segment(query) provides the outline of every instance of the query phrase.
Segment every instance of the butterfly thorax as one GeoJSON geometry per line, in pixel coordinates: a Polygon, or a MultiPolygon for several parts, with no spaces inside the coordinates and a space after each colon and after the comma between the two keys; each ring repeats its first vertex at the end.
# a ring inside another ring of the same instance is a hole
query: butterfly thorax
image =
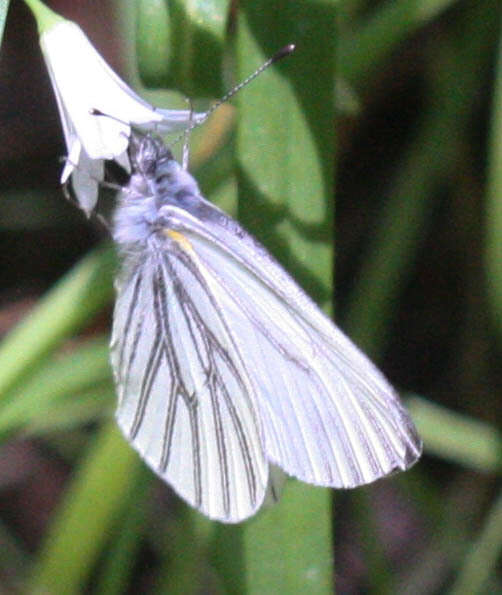
{"type": "Polygon", "coordinates": [[[118,244],[126,249],[141,248],[157,230],[159,221],[162,217],[161,212],[162,207],[167,205],[176,206],[189,211],[196,207],[201,200],[198,186],[195,180],[174,158],[170,150],[161,139],[152,135],[140,136],[133,133],[129,150],[132,172],[128,185],[122,190],[118,207],[115,213],[113,238],[118,244]]]}

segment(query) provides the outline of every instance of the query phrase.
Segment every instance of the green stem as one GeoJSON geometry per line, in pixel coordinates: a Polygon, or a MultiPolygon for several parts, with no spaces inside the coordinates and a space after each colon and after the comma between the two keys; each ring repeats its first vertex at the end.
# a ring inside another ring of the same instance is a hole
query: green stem
{"type": "Polygon", "coordinates": [[[39,34],[41,34],[47,31],[58,23],[66,20],[50,9],[38,0],[24,0],[25,2],[32,12],[37,22],[39,34]]]}

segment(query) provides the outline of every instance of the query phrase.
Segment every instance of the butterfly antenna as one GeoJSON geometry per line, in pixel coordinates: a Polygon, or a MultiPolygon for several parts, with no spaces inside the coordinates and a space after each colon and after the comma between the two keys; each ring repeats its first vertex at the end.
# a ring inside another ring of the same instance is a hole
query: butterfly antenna
{"type": "Polygon", "coordinates": [[[295,50],[295,44],[288,44],[282,48],[266,61],[250,75],[230,90],[211,106],[206,113],[203,121],[207,119],[214,111],[224,103],[225,103],[235,95],[243,88],[269,67],[280,60],[289,55],[295,50]]]}
{"type": "Polygon", "coordinates": [[[189,155],[189,141],[190,133],[193,127],[193,113],[194,115],[193,105],[191,99],[187,99],[190,107],[190,111],[189,124],[188,128],[184,131],[183,135],[184,139],[182,155],[182,167],[185,171],[188,169],[189,155]]]}
{"type": "Polygon", "coordinates": [[[212,105],[205,113],[203,119],[196,121],[192,121],[183,134],[176,138],[172,143],[173,146],[178,143],[181,139],[185,137],[186,133],[205,122],[213,112],[230,99],[268,68],[275,63],[292,53],[295,49],[295,44],[288,44],[275,53],[272,57],[267,60],[251,74],[237,85],[231,89],[212,105]]]}

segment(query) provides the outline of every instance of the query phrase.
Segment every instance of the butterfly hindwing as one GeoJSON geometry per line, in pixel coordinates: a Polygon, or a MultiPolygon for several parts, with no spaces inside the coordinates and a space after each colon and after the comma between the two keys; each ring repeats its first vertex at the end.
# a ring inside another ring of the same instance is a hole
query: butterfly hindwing
{"type": "Polygon", "coordinates": [[[248,373],[239,358],[223,317],[188,254],[174,247],[172,251],[152,250],[137,263],[124,269],[134,271],[129,278],[120,283],[115,313],[112,347],[112,360],[119,392],[118,423],[126,436],[152,468],[191,504],[209,516],[227,521],[237,521],[252,515],[263,502],[268,476],[268,466],[264,457],[259,419],[249,392],[250,388],[248,373]]]}

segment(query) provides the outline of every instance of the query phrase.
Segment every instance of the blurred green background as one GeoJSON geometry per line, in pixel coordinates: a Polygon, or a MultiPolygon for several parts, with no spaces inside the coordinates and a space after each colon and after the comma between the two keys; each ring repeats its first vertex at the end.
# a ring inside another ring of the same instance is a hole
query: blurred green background
{"type": "MultiPolygon", "coordinates": [[[[56,106],[39,49],[35,22],[21,1],[10,2],[0,54],[0,331],[4,337],[0,351],[0,592],[69,593],[333,593],[502,593],[501,393],[502,317],[502,56],[500,2],[467,0],[301,1],[148,0],[105,2],[58,0],[46,4],[80,24],[110,65],[152,102],[167,107],[183,107],[186,95],[202,110],[286,43],[298,45],[295,53],[256,80],[193,135],[191,167],[205,195],[239,218],[274,254],[324,308],[336,312],[336,321],[381,367],[403,395],[425,443],[424,457],[411,471],[350,492],[332,491],[289,481],[279,504],[238,527],[212,523],[187,507],[150,473],[121,437],[113,422],[114,396],[107,349],[116,262],[105,231],[65,200],[58,183],[65,151],[56,106]]],[[[8,5],[0,2],[0,33],[8,5]]]]}

